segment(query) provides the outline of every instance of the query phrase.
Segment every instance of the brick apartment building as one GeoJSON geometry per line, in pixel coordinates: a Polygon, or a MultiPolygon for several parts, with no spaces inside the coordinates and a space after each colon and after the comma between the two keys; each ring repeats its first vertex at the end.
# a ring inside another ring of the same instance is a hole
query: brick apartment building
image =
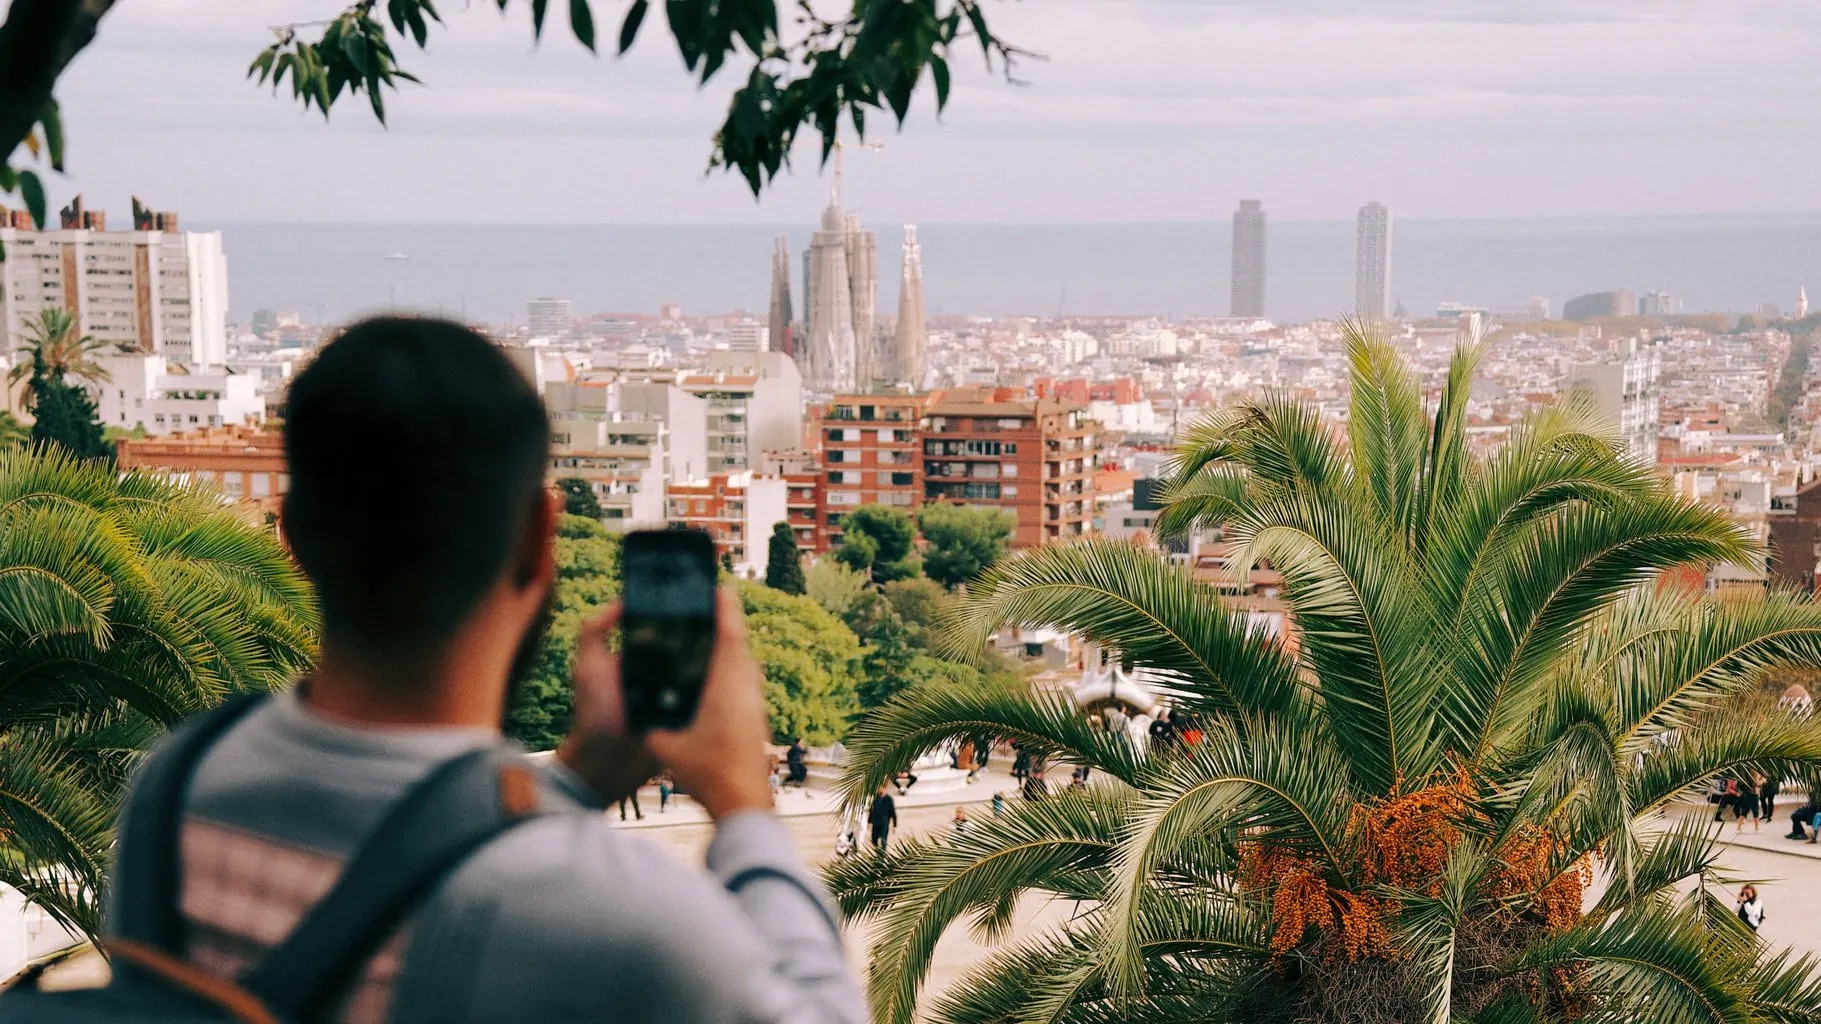
{"type": "Polygon", "coordinates": [[[815,455],[808,451],[766,452],[763,457],[761,476],[782,478],[786,484],[786,514],[796,536],[799,549],[804,554],[819,554],[830,550],[824,501],[825,492],[823,471],[815,455]]]}
{"type": "Polygon", "coordinates": [[[167,473],[180,479],[214,482],[229,500],[273,503],[287,491],[289,480],[281,436],[277,431],[247,426],[224,426],[171,435],[122,440],[117,443],[117,463],[121,470],[144,470],[167,473]]]}
{"type": "Polygon", "coordinates": [[[861,505],[877,504],[909,510],[923,503],[922,461],[919,455],[920,422],[929,396],[910,394],[836,396],[820,416],[821,465],[823,473],[821,504],[824,510],[822,551],[839,540],[841,515],[861,505]]]}
{"type": "Polygon", "coordinates": [[[702,529],[714,539],[718,554],[733,564],[735,571],[753,578],[763,578],[768,565],[769,539],[776,523],[787,520],[789,486],[786,479],[741,472],[711,474],[706,480],[685,484],[671,484],[668,494],[668,521],[673,524],[702,529]]]}
{"type": "Polygon", "coordinates": [[[1807,593],[1815,590],[1821,552],[1821,479],[1801,487],[1793,498],[1774,499],[1768,514],[1771,580],[1807,593]]]}
{"type": "Polygon", "coordinates": [[[1022,389],[959,389],[939,394],[925,409],[921,442],[924,504],[942,501],[1005,509],[1017,519],[1011,540],[1014,547],[1030,547],[1084,536],[1090,529],[1095,510],[1094,487],[1097,465],[1097,429],[1076,404],[1055,399],[1026,397],[1022,389]]]}

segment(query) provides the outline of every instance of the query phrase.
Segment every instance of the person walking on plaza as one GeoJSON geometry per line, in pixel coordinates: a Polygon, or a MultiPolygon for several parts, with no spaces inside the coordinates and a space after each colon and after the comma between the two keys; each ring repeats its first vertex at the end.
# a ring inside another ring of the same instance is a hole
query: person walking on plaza
{"type": "Polygon", "coordinates": [[[637,820],[643,820],[643,815],[638,802],[638,793],[636,787],[625,795],[621,796],[618,802],[619,820],[624,821],[628,820],[626,813],[629,800],[637,820]]]}
{"type": "Polygon", "coordinates": [[[1764,918],[1764,907],[1754,886],[1747,884],[1741,890],[1738,898],[1737,915],[1754,933],[1759,930],[1764,918]]]}
{"type": "Polygon", "coordinates": [[[675,791],[673,779],[669,770],[659,774],[657,781],[660,799],[660,813],[664,813],[675,791]]]}
{"type": "Polygon", "coordinates": [[[871,840],[877,851],[882,856],[886,853],[890,830],[898,824],[894,798],[889,794],[886,785],[880,785],[872,801],[867,818],[870,830],[871,840]]]}
{"type": "Polygon", "coordinates": [[[552,758],[531,760],[499,731],[514,681],[535,663],[558,569],[554,543],[563,502],[546,485],[551,449],[550,418],[531,382],[499,347],[461,324],[423,317],[386,317],[357,323],[323,347],[289,385],[283,442],[290,485],[280,513],[287,544],[314,589],[321,624],[319,660],[291,690],[235,699],[178,730],[138,765],[120,828],[103,940],[160,955],[240,1019],[256,1019],[232,994],[239,983],[270,1004],[270,1019],[456,1024],[593,1019],[639,1022],[860,1024],[868,1017],[823,886],[775,815],[763,768],[770,733],[762,673],[750,649],[738,595],[721,590],[699,707],[687,727],[636,733],[627,724],[619,658],[610,649],[618,608],[583,622],[574,648],[572,725],[552,758]],[[704,864],[692,867],[609,822],[604,810],[666,768],[715,823],[704,864]],[[266,961],[289,934],[293,959],[266,961]]]}
{"type": "Polygon", "coordinates": [[[803,737],[799,736],[794,739],[786,754],[787,777],[783,780],[785,785],[805,786],[808,774],[806,762],[807,749],[804,745],[803,737]]]}
{"type": "Polygon", "coordinates": [[[1741,787],[1736,777],[1728,777],[1719,783],[1713,822],[1721,822],[1726,811],[1736,809],[1741,787]]]}
{"type": "Polygon", "coordinates": [[[1744,824],[1748,818],[1754,826],[1754,831],[1758,831],[1760,826],[1758,788],[1760,776],[1740,783],[1739,790],[1733,806],[1737,831],[1742,834],[1744,824]]]}
{"type": "Polygon", "coordinates": [[[1775,800],[1780,793],[1780,782],[1777,778],[1758,775],[1758,790],[1759,816],[1764,821],[1772,821],[1774,817],[1775,800]]]}
{"type": "Polygon", "coordinates": [[[1816,818],[1821,812],[1821,795],[1811,793],[1803,805],[1794,810],[1791,815],[1792,827],[1786,838],[1797,840],[1812,839],[1809,833],[1805,831],[1805,827],[1814,828],[1816,818]]]}

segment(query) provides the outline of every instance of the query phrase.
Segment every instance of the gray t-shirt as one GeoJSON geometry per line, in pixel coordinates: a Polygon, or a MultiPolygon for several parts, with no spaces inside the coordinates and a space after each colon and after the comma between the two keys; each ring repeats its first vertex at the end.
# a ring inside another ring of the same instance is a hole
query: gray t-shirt
{"type": "MultiPolygon", "coordinates": [[[[648,843],[610,828],[597,796],[558,764],[543,766],[545,806],[565,809],[518,826],[465,861],[369,965],[337,1014],[340,1021],[413,1023],[462,1021],[790,1022],[840,1024],[865,1020],[862,1000],[845,967],[840,934],[821,887],[800,863],[781,824],[772,815],[750,811],[721,821],[708,851],[706,874],[680,866],[648,843]]],[[[306,909],[332,885],[341,866],[399,796],[444,759],[505,741],[489,729],[356,727],[324,719],[290,692],[276,696],[231,729],[202,760],[194,782],[183,833],[182,906],[189,925],[188,958],[224,977],[235,975],[283,939],[306,909]]]]}

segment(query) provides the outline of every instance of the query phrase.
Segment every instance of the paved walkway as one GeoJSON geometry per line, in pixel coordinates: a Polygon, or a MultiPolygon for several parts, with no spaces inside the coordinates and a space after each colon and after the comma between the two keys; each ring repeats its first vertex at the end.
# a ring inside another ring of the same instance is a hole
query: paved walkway
{"type": "MultiPolygon", "coordinates": [[[[974,782],[944,789],[930,789],[914,785],[901,795],[895,788],[891,791],[901,812],[909,808],[933,807],[990,803],[995,792],[1004,792],[1008,800],[1015,799],[1019,783],[1009,775],[1009,767],[996,765],[979,774],[974,782]]],[[[640,790],[638,802],[644,818],[636,818],[628,801],[623,828],[644,828],[708,824],[708,817],[698,804],[684,796],[672,795],[666,810],[659,811],[660,793],[654,785],[640,790]]],[[[839,811],[840,795],[831,784],[812,778],[806,787],[786,786],[777,796],[775,811],[783,818],[822,814],[833,818],[839,811]]],[[[1066,783],[1066,770],[1058,768],[1049,773],[1051,789],[1055,789],[1059,778],[1066,783]]],[[[609,819],[617,818],[618,810],[609,807],[609,819]]]]}

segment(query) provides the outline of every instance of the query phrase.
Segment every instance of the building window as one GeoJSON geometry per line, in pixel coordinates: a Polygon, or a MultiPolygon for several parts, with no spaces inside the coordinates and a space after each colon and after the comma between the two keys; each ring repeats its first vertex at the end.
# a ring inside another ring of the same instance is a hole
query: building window
{"type": "Polygon", "coordinates": [[[886,428],[881,428],[877,430],[877,438],[879,442],[893,442],[895,433],[905,433],[886,428]]]}
{"type": "Polygon", "coordinates": [[[1006,498],[1016,497],[1017,493],[1017,486],[1006,485],[1001,488],[1001,495],[1006,498]]]}
{"type": "Polygon", "coordinates": [[[914,495],[903,492],[893,492],[880,495],[879,504],[890,506],[911,506],[914,495]]]}
{"type": "Polygon", "coordinates": [[[1017,465],[1012,463],[1001,464],[1001,475],[1005,477],[1017,477],[1017,465]]]}
{"type": "Polygon", "coordinates": [[[913,473],[907,472],[894,472],[890,474],[890,481],[891,485],[900,487],[907,486],[911,486],[914,482],[914,477],[913,473]]]}
{"type": "Polygon", "coordinates": [[[1018,418],[1000,418],[997,422],[998,429],[1005,430],[1014,430],[1023,428],[1026,424],[1025,420],[1018,418]]]}
{"type": "Polygon", "coordinates": [[[859,492],[831,492],[827,497],[827,504],[831,506],[856,506],[861,504],[859,492]]]}
{"type": "Polygon", "coordinates": [[[827,460],[830,464],[838,464],[846,462],[845,451],[838,449],[831,449],[826,452],[827,460]]]}
{"type": "Polygon", "coordinates": [[[1017,444],[1013,442],[1008,442],[1004,444],[1003,449],[1004,454],[1009,455],[1013,455],[1017,454],[1017,444]]]}

